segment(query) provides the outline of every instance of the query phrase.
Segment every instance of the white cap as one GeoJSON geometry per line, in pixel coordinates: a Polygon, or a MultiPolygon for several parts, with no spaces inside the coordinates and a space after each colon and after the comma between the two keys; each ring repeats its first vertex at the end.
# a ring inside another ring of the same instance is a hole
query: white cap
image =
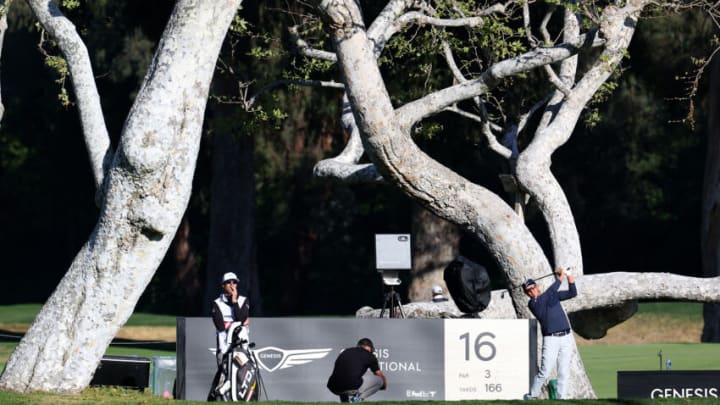
{"type": "Polygon", "coordinates": [[[239,281],[239,280],[235,273],[232,272],[228,272],[224,274],[222,278],[222,284],[226,283],[228,281],[232,280],[239,281]]]}
{"type": "Polygon", "coordinates": [[[444,293],[443,292],[443,290],[441,286],[437,285],[436,285],[432,287],[432,293],[436,295],[444,293]]]}

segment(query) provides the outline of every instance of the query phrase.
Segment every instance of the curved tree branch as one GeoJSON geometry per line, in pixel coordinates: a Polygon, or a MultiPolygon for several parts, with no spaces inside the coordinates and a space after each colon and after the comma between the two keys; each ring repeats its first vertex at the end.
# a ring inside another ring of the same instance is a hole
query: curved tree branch
{"type": "MultiPolygon", "coordinates": [[[[550,170],[552,154],[569,139],[584,107],[596,91],[610,76],[623,57],[634,33],[637,20],[648,0],[631,0],[623,7],[607,6],[603,12],[603,24],[600,29],[606,42],[603,52],[596,58],[595,62],[574,87],[570,95],[566,97],[559,92],[553,97],[543,120],[553,113],[552,108],[557,108],[554,116],[546,127],[540,127],[532,141],[520,155],[517,167],[518,180],[538,205],[545,218],[553,247],[554,267],[572,267],[576,274],[582,274],[582,255],[578,233],[570,207],[562,188],[550,170]]],[[[572,84],[577,62],[561,67],[562,78],[566,85],[572,84]]],[[[565,28],[575,30],[578,23],[575,16],[566,9],[565,28]]]]}
{"type": "Polygon", "coordinates": [[[297,26],[293,26],[287,29],[295,42],[295,45],[300,53],[305,56],[309,58],[324,60],[332,62],[337,62],[337,56],[332,52],[317,49],[313,48],[303,39],[300,36],[297,29],[297,26]]]}
{"type": "Polygon", "coordinates": [[[578,298],[562,302],[564,307],[569,312],[580,311],[595,308],[609,307],[633,300],[675,300],[705,302],[720,302],[720,277],[706,278],[691,277],[668,273],[649,273],[613,272],[580,276],[576,278],[578,293],[578,298]]]}
{"type": "MultiPolygon", "coordinates": [[[[392,0],[386,5],[367,30],[367,38],[371,41],[375,58],[379,57],[388,41],[392,36],[401,30],[403,26],[412,23],[422,23],[448,27],[457,27],[464,26],[473,27],[483,23],[482,17],[466,17],[455,19],[445,19],[435,18],[416,11],[406,11],[416,4],[411,0],[392,0]]],[[[323,160],[317,163],[313,172],[316,177],[331,177],[353,182],[382,181],[382,176],[378,174],[373,165],[361,165],[357,164],[362,154],[359,134],[350,110],[343,111],[343,125],[350,136],[348,144],[343,152],[337,157],[323,160]]],[[[334,62],[338,59],[336,54],[310,48],[308,44],[300,38],[296,29],[291,29],[291,33],[300,52],[304,55],[334,62]]],[[[510,1],[506,4],[498,3],[479,11],[477,15],[484,16],[496,13],[502,13],[515,1],[510,1]]],[[[456,74],[463,77],[458,68],[456,74]]],[[[476,98],[476,103],[481,104],[480,100],[476,98]]],[[[495,142],[497,146],[502,147],[499,143],[495,142]]]]}
{"type": "Polygon", "coordinates": [[[515,57],[498,62],[489,67],[479,78],[475,79],[439,90],[398,108],[396,113],[403,127],[410,127],[421,120],[440,111],[445,108],[460,101],[474,97],[485,93],[496,85],[501,79],[532,70],[542,66],[560,61],[573,56],[583,48],[597,46],[594,34],[586,34],[578,36],[575,41],[548,48],[539,48],[515,57]]]}
{"type": "Polygon", "coordinates": [[[413,23],[418,24],[426,24],[441,27],[475,27],[483,24],[485,20],[481,17],[469,17],[452,19],[440,18],[429,16],[420,12],[413,11],[405,14],[398,19],[397,22],[400,26],[413,23]]]}
{"type": "MultiPolygon", "coordinates": [[[[8,28],[7,21],[7,14],[12,3],[12,0],[0,0],[0,56],[3,48],[5,34],[8,28]]],[[[2,96],[0,90],[0,122],[1,124],[4,114],[4,106],[2,102],[2,96]]],[[[0,82],[0,89],[2,87],[0,82]]]]}
{"type": "MultiPolygon", "coordinates": [[[[564,301],[561,304],[568,314],[593,309],[611,308],[638,301],[673,300],[711,303],[720,301],[720,277],[706,278],[689,277],[670,273],[613,272],[580,276],[575,278],[578,294],[576,298],[564,301]]],[[[451,301],[442,305],[427,303],[411,303],[403,306],[404,313],[410,317],[446,317],[458,317],[463,315],[451,301]]],[[[517,317],[506,290],[494,290],[488,308],[478,314],[479,318],[496,319],[511,319],[517,317]]],[[[369,315],[373,309],[365,307],[359,312],[369,315]]],[[[377,313],[370,315],[376,317],[377,313]]]]}
{"type": "Polygon", "coordinates": [[[89,56],[85,45],[79,36],[74,26],[62,13],[52,1],[44,0],[27,0],[35,15],[46,31],[52,35],[66,59],[72,80],[74,92],[76,96],[85,142],[89,155],[96,188],[96,202],[98,206],[104,198],[102,194],[104,178],[107,172],[113,152],[104,118],[89,56]]]}

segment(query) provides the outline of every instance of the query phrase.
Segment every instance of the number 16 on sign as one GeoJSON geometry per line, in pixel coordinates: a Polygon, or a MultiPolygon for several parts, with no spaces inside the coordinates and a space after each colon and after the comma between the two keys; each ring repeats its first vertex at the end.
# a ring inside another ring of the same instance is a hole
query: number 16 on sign
{"type": "Polygon", "coordinates": [[[527,320],[450,319],[445,321],[444,351],[445,371],[445,391],[447,400],[485,399],[519,399],[528,392],[529,376],[529,333],[527,320]]]}

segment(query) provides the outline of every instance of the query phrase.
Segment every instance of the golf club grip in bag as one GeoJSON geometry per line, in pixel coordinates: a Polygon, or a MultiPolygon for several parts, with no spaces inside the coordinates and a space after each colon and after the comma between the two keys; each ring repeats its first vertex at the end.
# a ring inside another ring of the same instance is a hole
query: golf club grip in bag
{"type": "Polygon", "coordinates": [[[482,266],[472,262],[462,257],[458,257],[448,264],[444,271],[443,277],[452,298],[459,310],[464,313],[476,313],[485,309],[489,304],[491,297],[491,291],[490,280],[486,269],[482,266]]]}

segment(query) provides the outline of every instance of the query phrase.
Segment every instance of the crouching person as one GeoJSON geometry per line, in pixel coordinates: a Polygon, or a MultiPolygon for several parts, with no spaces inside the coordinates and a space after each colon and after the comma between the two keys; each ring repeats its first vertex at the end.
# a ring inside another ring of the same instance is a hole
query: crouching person
{"type": "Polygon", "coordinates": [[[386,377],[379,368],[378,360],[374,354],[373,342],[367,338],[362,338],[358,342],[356,347],[348,348],[342,351],[335,362],[333,371],[327,382],[327,387],[334,394],[339,396],[341,402],[358,402],[364,400],[378,391],[386,389],[387,385],[386,377]],[[373,375],[365,375],[368,369],[372,371],[373,375]]]}

